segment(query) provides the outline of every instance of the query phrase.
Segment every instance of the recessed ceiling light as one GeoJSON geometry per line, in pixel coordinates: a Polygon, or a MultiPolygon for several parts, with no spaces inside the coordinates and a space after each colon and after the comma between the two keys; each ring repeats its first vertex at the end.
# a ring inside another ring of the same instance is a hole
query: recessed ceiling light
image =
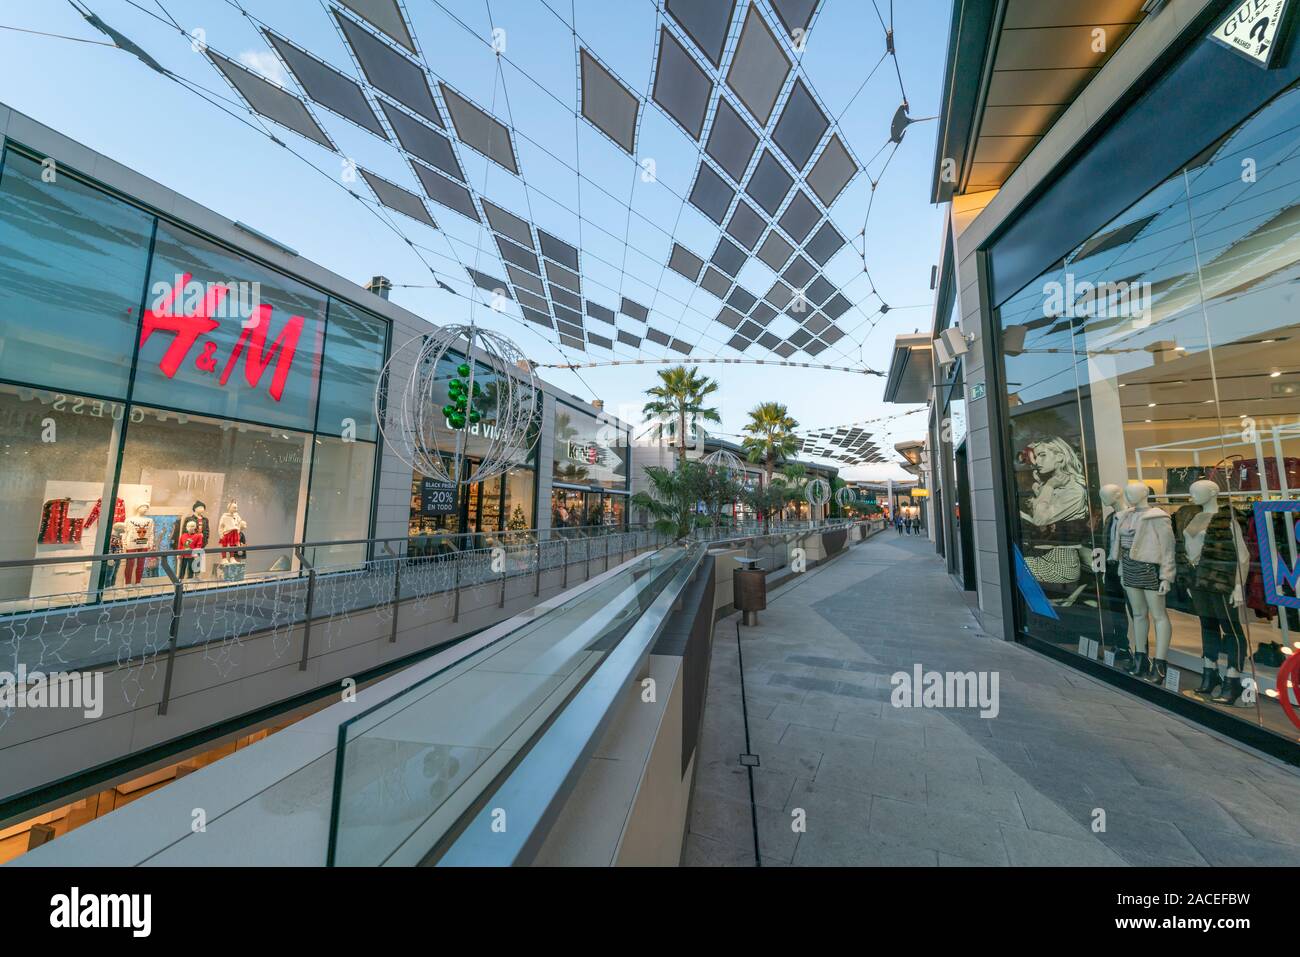
{"type": "Polygon", "coordinates": [[[1148,418],[1143,421],[1146,423],[1151,423],[1153,420],[1149,418],[1148,418]]]}
{"type": "Polygon", "coordinates": [[[1280,377],[1282,373],[1279,371],[1274,371],[1270,373],[1270,378],[1275,378],[1280,377]]]}
{"type": "Polygon", "coordinates": [[[1149,408],[1153,408],[1157,407],[1157,403],[1155,402],[1151,402],[1146,406],[1149,408]]]}

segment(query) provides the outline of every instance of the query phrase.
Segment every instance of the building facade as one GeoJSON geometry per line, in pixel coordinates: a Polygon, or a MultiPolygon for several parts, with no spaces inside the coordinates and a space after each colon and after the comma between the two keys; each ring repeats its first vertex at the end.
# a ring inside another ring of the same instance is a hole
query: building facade
{"type": "Polygon", "coordinates": [[[930,342],[900,342],[920,380],[895,401],[929,402],[938,546],[962,584],[976,591],[985,629],[1051,654],[1138,694],[1295,761],[1300,732],[1286,664],[1300,644],[1297,614],[1295,512],[1300,509],[1300,357],[1291,302],[1300,256],[1297,232],[1300,95],[1295,3],[1269,4],[1274,20],[1260,24],[1261,4],[1204,0],[1051,4],[962,0],[955,3],[934,181],[934,201],[948,204],[930,342]]]}
{"type": "MultiPolygon", "coordinates": [[[[250,550],[247,546],[318,543],[308,559],[319,567],[366,558],[373,548],[364,539],[387,539],[396,550],[435,551],[454,535],[546,529],[580,474],[586,489],[580,524],[625,525],[628,481],[628,428],[594,407],[545,383],[527,451],[503,476],[456,489],[419,474],[384,445],[375,417],[375,385],[394,350],[431,330],[428,321],[310,262],[270,238],[217,215],[29,119],[0,106],[0,484],[0,563],[0,609],[9,612],[135,596],[172,587],[162,559],[131,559],[133,553],[195,545],[205,550],[205,560],[172,568],[194,583],[219,587],[299,568],[295,550],[250,550]],[[112,553],[116,561],[42,564],[40,560],[112,553]]],[[[490,420],[465,427],[466,475],[481,455],[490,420]]],[[[436,381],[445,389],[467,357],[448,355],[436,381]]],[[[490,396],[494,374],[477,362],[475,384],[490,396]]]]}

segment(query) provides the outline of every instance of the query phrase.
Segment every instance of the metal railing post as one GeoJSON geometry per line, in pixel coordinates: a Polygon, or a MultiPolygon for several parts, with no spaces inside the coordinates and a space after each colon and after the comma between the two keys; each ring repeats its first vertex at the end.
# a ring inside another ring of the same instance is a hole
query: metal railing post
{"type": "Polygon", "coordinates": [[[606,534],[605,541],[604,570],[608,572],[609,566],[610,544],[610,536],[606,534]]]}
{"type": "Polygon", "coordinates": [[[184,594],[183,587],[169,563],[164,559],[160,562],[173,585],[173,595],[172,614],[169,630],[168,650],[163,690],[157,713],[161,716],[167,714],[171,691],[178,640],[179,623],[182,615],[184,594]]]}
{"type": "Polygon", "coordinates": [[[389,643],[396,643],[401,589],[401,556],[394,557],[394,586],[392,599],[393,609],[389,643]]]}
{"type": "Polygon", "coordinates": [[[314,604],[316,581],[316,572],[312,563],[305,558],[305,549],[300,546],[296,550],[301,564],[306,568],[308,573],[307,590],[304,606],[304,619],[303,648],[298,670],[303,671],[307,670],[314,604]]]}
{"type": "Polygon", "coordinates": [[[563,566],[562,589],[567,589],[568,569],[568,538],[562,538],[563,546],[563,566]]]}
{"type": "Polygon", "coordinates": [[[540,594],[540,583],[542,563],[542,543],[539,537],[536,546],[536,561],[535,572],[534,595],[537,598],[540,594]]]}
{"type": "Polygon", "coordinates": [[[454,559],[453,574],[453,613],[452,622],[455,623],[459,621],[460,599],[460,572],[461,566],[460,557],[458,556],[454,559]]]}
{"type": "Polygon", "coordinates": [[[503,558],[501,575],[501,579],[498,604],[498,608],[504,608],[506,593],[507,566],[505,546],[501,545],[503,558]]]}
{"type": "Polygon", "coordinates": [[[587,536],[584,540],[585,571],[584,582],[590,579],[590,536],[587,536]]]}

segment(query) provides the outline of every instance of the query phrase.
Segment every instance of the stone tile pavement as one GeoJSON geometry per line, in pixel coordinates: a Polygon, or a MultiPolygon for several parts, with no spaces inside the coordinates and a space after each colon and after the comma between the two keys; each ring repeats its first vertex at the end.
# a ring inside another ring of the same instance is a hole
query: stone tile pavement
{"type": "MultiPolygon", "coordinates": [[[[741,631],[751,752],[761,761],[752,776],[762,866],[817,865],[1300,865],[1300,773],[1025,648],[985,635],[926,539],[879,535],[775,592],[758,627],[741,631]],[[890,706],[890,675],[920,664],[928,671],[998,671],[1001,713],[987,720],[975,710],[901,709],[890,706]],[[1105,811],[1105,831],[1093,832],[1094,809],[1105,811]],[[793,827],[799,809],[806,824],[801,832],[793,827]]],[[[755,866],[755,834],[748,773],[738,760],[746,745],[734,616],[717,625],[684,864],[755,866]]]]}

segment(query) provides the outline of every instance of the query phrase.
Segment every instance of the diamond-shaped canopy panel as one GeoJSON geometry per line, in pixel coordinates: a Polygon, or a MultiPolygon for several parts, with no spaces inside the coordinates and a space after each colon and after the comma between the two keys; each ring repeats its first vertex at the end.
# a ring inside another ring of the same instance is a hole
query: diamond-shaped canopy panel
{"type": "Polygon", "coordinates": [[[299,99],[252,72],[216,53],[209,48],[205,53],[257,113],[334,151],[335,145],[317,123],[299,99]]]}
{"type": "Polygon", "coordinates": [[[388,181],[364,169],[359,169],[360,173],[374,192],[382,205],[431,226],[436,225],[420,198],[414,193],[388,181]]]}
{"type": "Polygon", "coordinates": [[[464,182],[465,175],[456,157],[450,139],[396,107],[380,100],[381,109],[404,149],[442,171],[464,182]]]}
{"type": "Polygon", "coordinates": [[[440,87],[458,137],[464,143],[517,176],[519,169],[509,131],[505,125],[449,87],[445,82],[440,87]]]}
{"type": "Polygon", "coordinates": [[[581,111],[584,117],[628,153],[635,154],[635,134],[640,101],[632,92],[586,50],[582,49],[580,54],[581,72],[581,111]]]}
{"type": "Polygon", "coordinates": [[[771,29],[758,11],[757,5],[751,5],[748,9],[737,46],[727,76],[728,85],[761,126],[766,126],[792,65],[771,29]]]}
{"type": "Polygon", "coordinates": [[[721,65],[724,47],[737,0],[666,0],[665,9],[677,22],[715,68],[721,65]]]}
{"type": "Polygon", "coordinates": [[[713,88],[713,82],[696,61],[666,28],[661,28],[659,49],[652,95],[654,100],[688,133],[696,140],[700,138],[713,88]]]}
{"type": "Polygon", "coordinates": [[[336,18],[366,77],[373,86],[437,125],[443,125],[423,70],[409,59],[396,51],[350,19],[336,12],[336,18]]]}
{"type": "Polygon", "coordinates": [[[292,44],[267,30],[265,35],[309,97],[316,102],[386,140],[387,136],[361,88],[355,81],[304,52],[292,44]]]}
{"type": "Polygon", "coordinates": [[[396,0],[337,0],[342,4],[383,33],[403,46],[412,53],[417,52],[408,26],[402,16],[396,0]]]}

